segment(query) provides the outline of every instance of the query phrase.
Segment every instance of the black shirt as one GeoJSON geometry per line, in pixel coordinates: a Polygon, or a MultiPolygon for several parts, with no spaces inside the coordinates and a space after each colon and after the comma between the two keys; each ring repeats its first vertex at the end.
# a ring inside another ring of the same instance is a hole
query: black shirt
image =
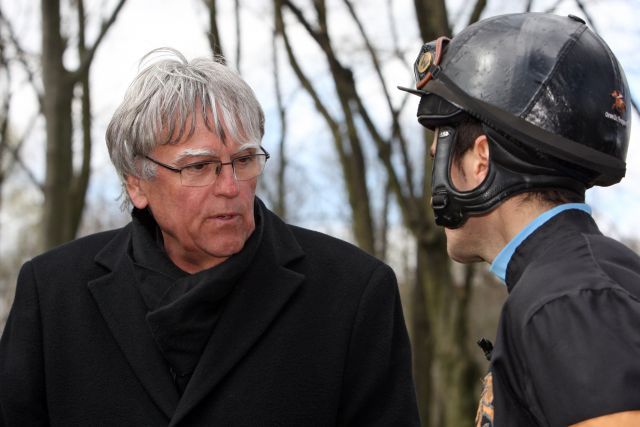
{"type": "Polygon", "coordinates": [[[509,295],[503,308],[477,422],[478,426],[564,426],[611,413],[640,409],[640,258],[623,244],[602,235],[589,215],[578,210],[569,210],[559,214],[540,227],[519,246],[508,265],[506,279],[509,295]]]}

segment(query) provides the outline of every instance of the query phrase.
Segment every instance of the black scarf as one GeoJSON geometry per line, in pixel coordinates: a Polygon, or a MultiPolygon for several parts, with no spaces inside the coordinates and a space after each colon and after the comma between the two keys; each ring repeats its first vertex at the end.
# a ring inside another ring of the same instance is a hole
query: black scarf
{"type": "Polygon", "coordinates": [[[148,309],[146,320],[158,347],[167,362],[180,394],[182,394],[198,363],[211,334],[222,312],[226,298],[250,265],[262,240],[263,229],[262,210],[256,201],[254,212],[256,220],[256,228],[245,244],[242,250],[217,266],[191,275],[178,268],[169,258],[164,249],[161,232],[150,211],[133,209],[132,257],[137,285],[148,309]]]}

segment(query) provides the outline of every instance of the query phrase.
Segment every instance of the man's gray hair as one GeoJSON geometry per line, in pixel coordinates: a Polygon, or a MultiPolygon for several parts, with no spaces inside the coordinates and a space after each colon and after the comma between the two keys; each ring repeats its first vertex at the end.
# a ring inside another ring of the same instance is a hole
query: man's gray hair
{"type": "Polygon", "coordinates": [[[202,57],[188,61],[179,51],[169,48],[161,48],[152,51],[142,58],[141,67],[149,61],[153,61],[140,72],[128,88],[122,102],[115,112],[107,128],[106,139],[109,154],[123,184],[124,206],[128,205],[129,197],[124,186],[128,175],[149,179],[155,175],[155,165],[144,162],[136,168],[136,161],[147,155],[158,145],[179,142],[183,137],[193,135],[197,114],[201,115],[207,128],[216,134],[225,144],[228,136],[240,144],[251,143],[259,145],[264,133],[264,113],[251,88],[242,80],[238,74],[223,64],[223,59],[219,57],[202,57]]]}

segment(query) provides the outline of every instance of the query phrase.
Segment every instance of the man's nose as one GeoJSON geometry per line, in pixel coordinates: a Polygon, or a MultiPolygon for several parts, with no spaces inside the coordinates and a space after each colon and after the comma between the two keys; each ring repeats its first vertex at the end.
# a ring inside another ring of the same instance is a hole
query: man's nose
{"type": "Polygon", "coordinates": [[[236,179],[233,167],[231,163],[220,164],[220,168],[216,171],[217,175],[214,184],[215,194],[227,197],[233,197],[237,195],[239,188],[237,179],[236,179]]]}

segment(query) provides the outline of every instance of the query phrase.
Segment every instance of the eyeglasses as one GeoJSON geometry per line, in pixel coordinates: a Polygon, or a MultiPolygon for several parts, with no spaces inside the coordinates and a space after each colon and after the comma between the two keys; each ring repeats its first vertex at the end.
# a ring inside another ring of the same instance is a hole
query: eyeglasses
{"type": "Polygon", "coordinates": [[[229,162],[222,162],[218,160],[214,160],[198,162],[179,168],[160,162],[146,155],[146,159],[173,172],[180,174],[181,184],[188,187],[197,187],[206,186],[212,184],[221,172],[224,165],[231,165],[234,174],[234,178],[238,181],[246,181],[261,175],[264,169],[266,162],[271,156],[264,148],[260,147],[263,153],[259,153],[241,156],[233,159],[229,162]]]}
{"type": "Polygon", "coordinates": [[[416,88],[419,90],[423,88],[433,76],[434,78],[440,70],[440,66],[439,66],[443,56],[444,49],[450,41],[450,39],[446,37],[442,36],[434,41],[424,44],[414,64],[414,70],[416,82],[416,88]]]}

